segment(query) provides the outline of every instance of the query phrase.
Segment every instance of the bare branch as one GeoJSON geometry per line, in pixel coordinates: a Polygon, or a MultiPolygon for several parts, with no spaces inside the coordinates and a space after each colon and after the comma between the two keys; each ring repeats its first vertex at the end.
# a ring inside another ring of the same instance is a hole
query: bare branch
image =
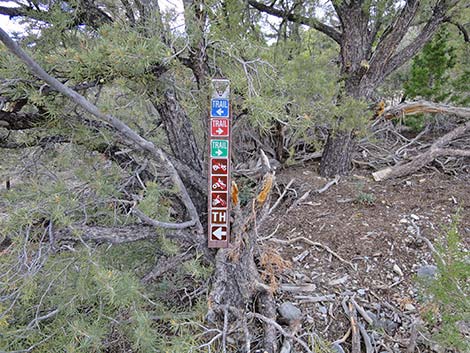
{"type": "Polygon", "coordinates": [[[308,17],[303,16],[283,11],[256,1],[252,0],[248,0],[248,2],[251,6],[260,11],[268,14],[294,22],[301,24],[306,25],[319,31],[330,37],[332,39],[339,44],[341,40],[341,33],[332,27],[323,23],[316,18],[308,17]]]}
{"type": "Polygon", "coordinates": [[[464,38],[464,40],[467,44],[468,43],[470,42],[470,37],[468,32],[466,28],[461,24],[455,21],[450,20],[446,21],[451,24],[452,24],[458,28],[464,38]]]}
{"type": "Polygon", "coordinates": [[[388,60],[383,71],[384,73],[383,78],[384,78],[397,69],[417,54],[432,37],[436,32],[440,26],[448,17],[448,12],[460,2],[460,0],[446,1],[448,0],[439,0],[439,1],[434,8],[433,13],[417,37],[408,45],[401,50],[397,52],[388,60]]]}
{"type": "MultiPolygon", "coordinates": [[[[78,242],[81,239],[85,241],[100,243],[121,244],[157,238],[161,235],[155,231],[155,228],[141,225],[130,225],[122,227],[110,227],[94,226],[74,225],[74,226],[64,229],[56,231],[56,241],[69,240],[78,242]]],[[[176,231],[165,235],[172,239],[188,237],[188,234],[176,231]]]]}
{"type": "Polygon", "coordinates": [[[199,233],[202,234],[203,230],[196,208],[187,191],[177,171],[163,150],[157,147],[150,141],[146,140],[119,119],[111,115],[104,114],[93,104],[80,94],[68,87],[64,85],[45,71],[14,42],[3,29],[0,28],[0,39],[10,51],[20,58],[35,75],[42,79],[57,91],[65,95],[89,113],[102,120],[110,124],[115,130],[138,146],[144,151],[157,161],[164,164],[169,172],[172,180],[175,185],[179,190],[180,196],[190,215],[191,220],[195,221],[199,233]]]}
{"type": "Polygon", "coordinates": [[[388,62],[390,58],[407,32],[416,14],[419,7],[419,1],[415,0],[408,0],[398,16],[395,19],[384,31],[380,39],[376,49],[370,61],[370,71],[380,70],[384,63],[388,62]]]}
{"type": "Polygon", "coordinates": [[[430,163],[436,158],[442,156],[459,156],[470,157],[470,150],[466,150],[447,148],[444,147],[449,144],[454,140],[460,137],[469,131],[470,131],[470,120],[467,123],[459,126],[435,141],[427,151],[416,156],[409,162],[380,170],[372,174],[375,180],[378,181],[404,176],[412,173],[420,169],[430,163]]]}
{"type": "Polygon", "coordinates": [[[414,102],[407,102],[394,106],[387,108],[382,114],[385,119],[391,119],[401,117],[407,115],[413,115],[423,113],[435,113],[458,116],[464,118],[470,118],[470,108],[464,107],[460,107],[452,106],[444,104],[436,103],[421,100],[414,102]]]}
{"type": "Polygon", "coordinates": [[[172,223],[155,220],[151,218],[146,215],[141,211],[135,208],[131,211],[133,213],[144,222],[149,225],[156,227],[158,227],[168,229],[183,229],[191,227],[195,225],[195,221],[193,220],[181,223],[172,223]]]}

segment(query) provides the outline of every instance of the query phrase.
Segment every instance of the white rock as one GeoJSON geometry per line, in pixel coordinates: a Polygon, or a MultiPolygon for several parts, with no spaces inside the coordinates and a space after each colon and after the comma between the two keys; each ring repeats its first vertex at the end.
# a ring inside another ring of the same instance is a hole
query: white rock
{"type": "Polygon", "coordinates": [[[304,251],[300,254],[299,255],[292,258],[293,261],[295,262],[299,262],[303,261],[309,254],[309,252],[310,251],[306,250],[304,251]]]}
{"type": "Polygon", "coordinates": [[[420,217],[414,214],[411,214],[410,217],[415,220],[419,220],[420,218],[420,217]]]}
{"type": "Polygon", "coordinates": [[[403,273],[400,267],[396,264],[393,265],[393,270],[399,275],[403,277],[403,273]]]}
{"type": "Polygon", "coordinates": [[[408,302],[405,306],[405,310],[409,311],[413,311],[416,310],[415,306],[413,304],[409,303],[408,302]]]}
{"type": "Polygon", "coordinates": [[[278,309],[279,314],[285,319],[289,321],[296,320],[300,319],[302,316],[301,310],[299,309],[290,302],[284,302],[278,309]]]}

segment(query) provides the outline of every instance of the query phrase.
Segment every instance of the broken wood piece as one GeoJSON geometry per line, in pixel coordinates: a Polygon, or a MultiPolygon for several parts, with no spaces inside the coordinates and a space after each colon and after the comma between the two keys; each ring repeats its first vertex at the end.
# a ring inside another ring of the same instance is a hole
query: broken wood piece
{"type": "Polygon", "coordinates": [[[272,213],[280,203],[286,194],[290,187],[294,181],[296,179],[292,178],[288,184],[287,184],[282,193],[271,208],[269,209],[268,214],[268,215],[272,213]]]}
{"type": "Polygon", "coordinates": [[[345,342],[350,335],[351,333],[351,328],[348,328],[348,329],[344,336],[341,338],[333,342],[333,344],[340,344],[345,342]]]}
{"type": "Polygon", "coordinates": [[[257,313],[256,313],[251,312],[246,314],[247,318],[256,318],[264,322],[266,322],[270,324],[276,328],[285,338],[289,338],[294,340],[295,341],[304,348],[305,351],[309,353],[313,353],[310,349],[306,343],[306,342],[292,334],[283,329],[281,325],[280,325],[275,321],[271,319],[257,313]]]}
{"type": "Polygon", "coordinates": [[[315,242],[311,240],[301,236],[302,237],[298,237],[291,239],[287,240],[283,240],[275,238],[269,239],[269,241],[272,241],[280,244],[284,244],[289,245],[298,241],[302,241],[310,245],[319,247],[325,250],[332,255],[342,262],[348,265],[354,270],[356,270],[356,268],[351,262],[344,259],[342,257],[332,250],[329,247],[318,242],[315,242]]]}
{"type": "Polygon", "coordinates": [[[309,196],[312,190],[309,190],[306,192],[297,200],[290,206],[286,212],[286,214],[290,212],[291,210],[295,208],[303,201],[309,196]]]}
{"type": "MultiPolygon", "coordinates": [[[[326,191],[333,185],[338,183],[341,177],[337,175],[334,179],[328,182],[321,188],[313,191],[313,193],[320,194],[326,191]]],[[[312,191],[313,190],[308,190],[308,191],[304,193],[301,197],[292,204],[286,212],[286,214],[301,204],[305,200],[306,200],[312,191]]]]}
{"type": "Polygon", "coordinates": [[[309,254],[309,252],[310,251],[306,250],[304,251],[300,254],[292,258],[293,261],[296,262],[300,262],[304,260],[309,254]]]}
{"type": "Polygon", "coordinates": [[[405,102],[398,105],[390,107],[385,110],[382,115],[385,119],[399,118],[406,115],[412,115],[424,113],[438,113],[448,115],[453,115],[465,118],[470,118],[470,108],[452,106],[444,104],[437,103],[420,100],[415,102],[405,102]]]}
{"type": "Polygon", "coordinates": [[[352,298],[351,301],[355,307],[356,309],[366,321],[368,324],[372,326],[373,324],[373,320],[361,306],[352,298]]]}
{"type": "Polygon", "coordinates": [[[348,311],[347,313],[349,317],[351,326],[352,338],[352,342],[351,353],[360,353],[361,351],[361,342],[360,331],[358,322],[357,313],[355,308],[351,301],[349,301],[348,304],[348,311]]]}
{"type": "Polygon", "coordinates": [[[361,335],[363,339],[364,343],[366,347],[366,353],[374,353],[375,351],[372,345],[371,339],[369,335],[366,330],[362,324],[358,324],[361,335]]]}
{"type": "Polygon", "coordinates": [[[330,286],[334,286],[339,285],[344,283],[349,279],[349,275],[345,275],[339,278],[337,278],[328,282],[329,287],[330,286]]]}
{"type": "Polygon", "coordinates": [[[313,292],[317,290],[317,288],[315,284],[306,284],[302,285],[288,284],[281,284],[279,288],[280,291],[287,292],[313,292]]]}
{"type": "Polygon", "coordinates": [[[470,130],[470,120],[449,132],[435,141],[426,152],[417,155],[409,162],[396,165],[392,167],[388,167],[373,173],[372,175],[375,181],[382,181],[387,179],[405,176],[415,172],[434,161],[437,157],[448,156],[453,156],[470,157],[470,150],[466,150],[450,148],[444,148],[454,140],[462,136],[470,130]]]}
{"type": "Polygon", "coordinates": [[[302,302],[303,303],[308,303],[327,302],[334,302],[335,300],[336,295],[334,294],[328,294],[330,295],[316,296],[303,296],[299,295],[294,297],[296,299],[302,302]]]}
{"type": "Polygon", "coordinates": [[[320,194],[326,191],[333,185],[337,185],[340,179],[340,176],[338,175],[336,175],[334,179],[328,182],[321,188],[315,191],[315,193],[320,194]]]}

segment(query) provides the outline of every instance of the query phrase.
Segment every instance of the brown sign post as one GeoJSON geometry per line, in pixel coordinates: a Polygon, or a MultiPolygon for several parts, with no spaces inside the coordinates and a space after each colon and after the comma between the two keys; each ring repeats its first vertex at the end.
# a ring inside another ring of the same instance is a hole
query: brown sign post
{"type": "Polygon", "coordinates": [[[210,106],[210,118],[208,136],[209,134],[209,158],[208,181],[208,248],[224,248],[228,247],[230,236],[230,205],[231,171],[230,157],[231,149],[231,125],[230,88],[229,80],[225,79],[214,79],[212,82],[212,92],[210,106]]]}

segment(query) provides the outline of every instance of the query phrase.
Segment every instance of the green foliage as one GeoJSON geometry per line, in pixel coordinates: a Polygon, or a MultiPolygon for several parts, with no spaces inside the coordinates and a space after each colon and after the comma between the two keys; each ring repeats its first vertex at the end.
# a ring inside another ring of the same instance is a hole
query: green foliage
{"type": "Polygon", "coordinates": [[[470,260],[468,250],[464,249],[464,244],[460,236],[458,229],[459,222],[457,216],[441,238],[436,246],[435,260],[438,268],[437,279],[422,280],[421,285],[425,309],[424,316],[429,326],[434,327],[434,337],[443,347],[456,349],[461,352],[470,351],[470,344],[461,329],[470,323],[470,302],[468,296],[470,289],[470,260]]]}
{"type": "Polygon", "coordinates": [[[139,202],[139,209],[143,212],[148,216],[162,221],[168,221],[168,210],[169,204],[168,199],[163,197],[161,188],[157,183],[153,182],[149,182],[146,186],[143,199],[139,202]]]}
{"type": "Polygon", "coordinates": [[[432,40],[425,45],[421,53],[414,58],[411,69],[409,80],[404,83],[405,95],[410,98],[421,97],[435,101],[441,101],[450,95],[449,88],[449,70],[455,66],[455,59],[454,48],[448,45],[449,31],[445,28],[441,28],[432,40]]]}
{"type": "MultiPolygon", "coordinates": [[[[182,308],[180,300],[175,301],[172,294],[165,291],[165,287],[153,286],[150,291],[139,282],[141,270],[149,271],[145,256],[155,254],[157,244],[133,244],[114,249],[104,246],[93,249],[84,248],[78,249],[74,252],[63,252],[52,255],[47,258],[39,274],[28,276],[19,276],[7,287],[2,284],[0,288],[0,294],[17,293],[18,297],[14,306],[7,314],[0,319],[0,350],[10,350],[25,349],[35,344],[39,345],[33,350],[38,353],[53,352],[102,352],[112,350],[114,344],[125,345],[137,352],[186,352],[199,344],[200,336],[195,335],[200,329],[198,322],[202,320],[205,310],[205,300],[198,302],[188,311],[182,308]],[[58,311],[46,319],[33,321],[37,317],[56,311],[58,311]],[[118,257],[120,252],[127,255],[118,257]]],[[[191,260],[172,275],[172,287],[187,287],[189,283],[183,284],[188,275],[206,279],[211,270],[201,265],[198,260],[191,260]]],[[[2,273],[13,266],[17,258],[13,256],[8,259],[2,256],[0,262],[2,273]]],[[[31,252],[29,256],[35,257],[39,253],[31,252]]],[[[2,302],[2,308],[10,304],[2,302]]]]}
{"type": "Polygon", "coordinates": [[[356,196],[355,201],[360,204],[364,205],[371,206],[375,203],[376,199],[375,195],[372,193],[365,191],[365,187],[366,187],[365,183],[359,181],[356,185],[356,196]]]}
{"type": "Polygon", "coordinates": [[[374,204],[376,200],[375,196],[373,194],[369,193],[362,192],[358,194],[355,201],[361,204],[370,206],[374,204]]]}
{"type": "Polygon", "coordinates": [[[9,221],[2,226],[5,234],[19,227],[35,225],[51,221],[55,227],[67,226],[83,216],[83,210],[87,213],[89,220],[104,224],[116,221],[114,197],[118,196],[117,185],[122,172],[115,166],[107,164],[99,155],[88,155],[77,161],[77,154],[80,155],[82,151],[69,145],[48,151],[36,161],[36,171],[24,177],[21,184],[16,185],[9,191],[3,191],[3,208],[9,215],[9,221]],[[44,166],[41,162],[48,163],[48,167],[44,166]]]}
{"type": "Polygon", "coordinates": [[[125,78],[140,82],[146,81],[146,77],[153,81],[152,66],[161,64],[165,57],[170,55],[158,36],[147,37],[138,31],[123,24],[103,25],[99,31],[99,35],[93,39],[77,37],[78,45],[71,47],[58,47],[46,55],[43,60],[51,65],[61,62],[67,64],[61,68],[76,82],[91,81],[99,81],[103,83],[121,78],[125,78]]]}
{"type": "MultiPolygon", "coordinates": [[[[460,33],[457,27],[448,25],[441,28],[432,40],[423,49],[420,54],[414,58],[408,74],[401,78],[398,84],[403,84],[406,97],[411,98],[421,97],[433,101],[450,101],[457,104],[466,106],[470,101],[469,91],[470,93],[470,47],[463,41],[460,33]]],[[[462,9],[459,15],[462,19],[455,18],[456,22],[462,21],[470,15],[470,9],[462,9]]]]}
{"type": "Polygon", "coordinates": [[[404,126],[405,125],[410,128],[412,132],[417,133],[423,130],[428,122],[430,120],[428,115],[422,114],[418,114],[416,115],[405,116],[403,119],[404,126]]]}

